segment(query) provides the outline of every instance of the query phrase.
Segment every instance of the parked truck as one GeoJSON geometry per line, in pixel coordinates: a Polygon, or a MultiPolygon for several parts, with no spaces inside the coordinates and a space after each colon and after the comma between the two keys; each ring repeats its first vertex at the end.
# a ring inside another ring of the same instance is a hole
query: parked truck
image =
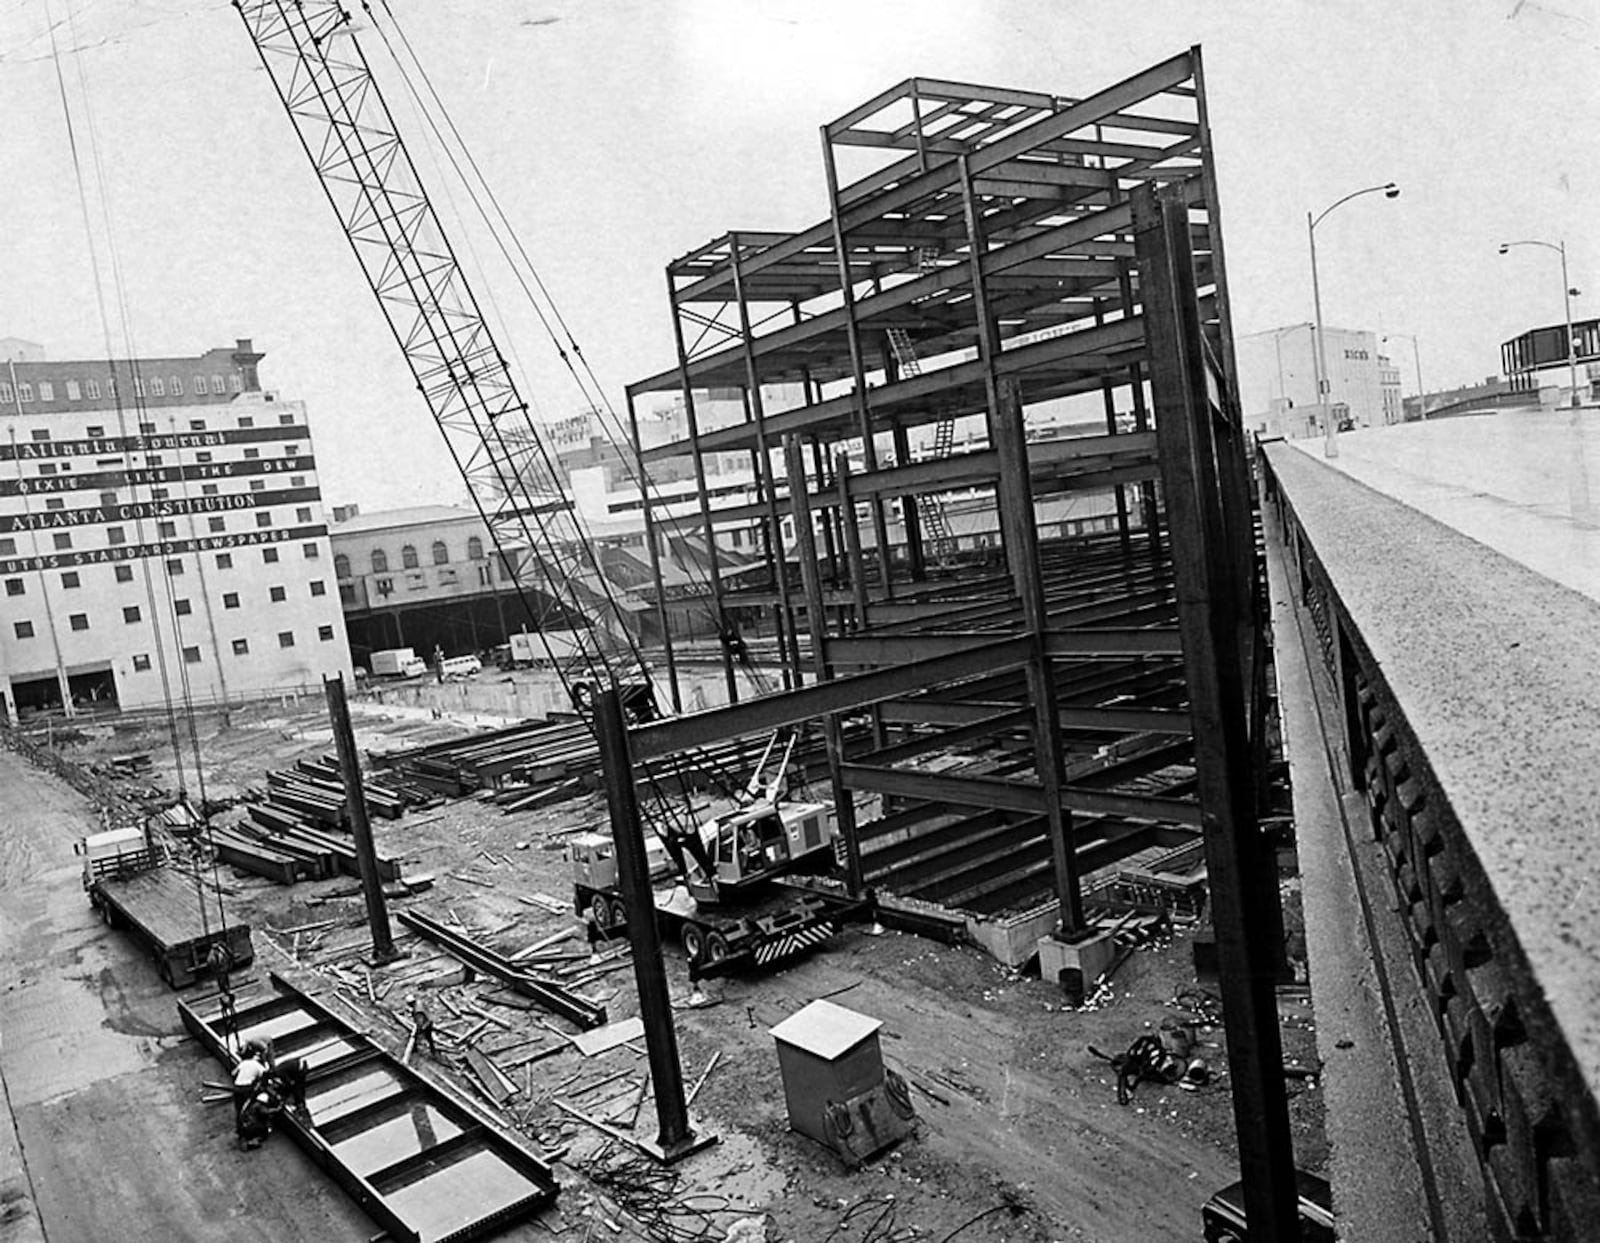
{"type": "Polygon", "coordinates": [[[147,829],[125,828],[88,835],[74,847],[82,859],[82,882],[90,900],[108,926],[126,931],[155,957],[160,977],[172,988],[184,988],[202,974],[215,971],[220,964],[233,970],[254,960],[249,924],[230,920],[224,925],[219,909],[205,906],[191,879],[163,863],[147,829]]]}
{"type": "Polygon", "coordinates": [[[413,678],[421,676],[427,672],[427,665],[410,647],[372,651],[370,659],[371,673],[374,678],[385,677],[413,678]]]}

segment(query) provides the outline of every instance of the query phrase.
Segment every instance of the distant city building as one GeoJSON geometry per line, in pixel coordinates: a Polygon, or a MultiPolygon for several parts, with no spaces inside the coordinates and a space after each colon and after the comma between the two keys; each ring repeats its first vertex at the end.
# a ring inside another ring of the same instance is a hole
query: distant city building
{"type": "Polygon", "coordinates": [[[349,667],[305,406],[261,390],[251,341],[197,355],[129,360],[48,360],[36,344],[0,338],[0,708],[8,715],[49,708],[140,707],[229,702],[318,682],[349,667]]]}
{"type": "MultiPolygon", "coordinates": [[[[1316,383],[1315,326],[1307,322],[1236,338],[1235,347],[1241,402],[1246,425],[1254,432],[1294,438],[1323,434],[1324,429],[1316,383]]],[[[1328,386],[1327,402],[1334,418],[1349,426],[1366,427],[1401,421],[1397,410],[1393,418],[1387,414],[1391,404],[1398,408],[1398,373],[1394,377],[1394,402],[1387,402],[1376,334],[1370,331],[1324,328],[1328,386]]]]}
{"type": "MultiPolygon", "coordinates": [[[[1530,398],[1542,388],[1550,390],[1548,401],[1558,404],[1570,395],[1569,346],[1566,324],[1530,329],[1501,345],[1502,369],[1513,392],[1528,394],[1530,398]]],[[[1576,344],[1576,358],[1580,399],[1587,401],[1600,399],[1600,318],[1573,322],[1572,336],[1576,344]]]]}
{"type": "Polygon", "coordinates": [[[335,506],[331,531],[334,570],[354,663],[367,668],[372,651],[408,647],[430,661],[438,648],[446,656],[471,654],[494,647],[525,623],[510,567],[498,558],[486,523],[472,510],[438,505],[363,513],[355,506],[335,506]]]}

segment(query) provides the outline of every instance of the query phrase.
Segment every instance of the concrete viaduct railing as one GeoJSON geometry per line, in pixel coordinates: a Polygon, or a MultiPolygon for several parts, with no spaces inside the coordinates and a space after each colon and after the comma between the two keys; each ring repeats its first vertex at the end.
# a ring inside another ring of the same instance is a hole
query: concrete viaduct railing
{"type": "Polygon", "coordinates": [[[1600,1232],[1600,607],[1280,441],[1263,448],[1262,508],[1268,543],[1279,685],[1295,792],[1311,969],[1324,1069],[1336,1204],[1346,1239],[1590,1240],[1600,1232]]]}

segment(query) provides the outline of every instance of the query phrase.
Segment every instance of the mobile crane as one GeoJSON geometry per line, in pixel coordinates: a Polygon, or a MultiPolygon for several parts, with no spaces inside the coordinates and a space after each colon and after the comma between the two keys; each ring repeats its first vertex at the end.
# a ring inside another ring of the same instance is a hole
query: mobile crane
{"type": "MultiPolygon", "coordinates": [[[[460,266],[339,0],[233,0],[471,497],[512,577],[519,603],[539,629],[569,629],[572,612],[587,612],[595,619],[575,661],[559,662],[567,689],[583,716],[596,685],[622,684],[633,721],[649,720],[658,710],[648,682],[626,684],[617,653],[631,644],[623,616],[554,463],[460,266]],[[573,663],[583,666],[580,678],[568,677],[573,663]]],[[[798,869],[831,866],[836,829],[829,804],[785,802],[781,793],[792,740],[771,784],[760,786],[774,738],[735,810],[698,826],[682,826],[664,798],[655,796],[646,817],[666,848],[681,883],[658,896],[662,920],[686,948],[693,968],[740,961],[765,963],[831,935],[840,905],[811,894],[771,889],[777,877],[798,869]]],[[[588,834],[572,842],[577,908],[604,929],[626,921],[608,838],[588,834]]],[[[568,348],[557,341],[563,360],[572,365],[568,348]]],[[[628,672],[644,664],[635,651],[628,672]]]]}

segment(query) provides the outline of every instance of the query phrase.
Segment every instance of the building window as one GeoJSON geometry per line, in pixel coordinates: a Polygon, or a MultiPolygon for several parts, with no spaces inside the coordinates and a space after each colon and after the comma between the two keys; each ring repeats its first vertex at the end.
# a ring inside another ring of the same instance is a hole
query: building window
{"type": "Polygon", "coordinates": [[[268,564],[273,564],[279,562],[279,556],[277,548],[265,548],[263,551],[263,563],[268,564]]]}
{"type": "Polygon", "coordinates": [[[215,560],[217,569],[231,569],[233,565],[233,561],[231,553],[217,553],[215,560]]]}
{"type": "Polygon", "coordinates": [[[171,539],[176,538],[176,524],[169,521],[158,522],[158,537],[161,539],[171,539]]]}
{"type": "Polygon", "coordinates": [[[373,574],[383,574],[388,572],[388,565],[386,553],[383,549],[374,549],[371,555],[371,566],[373,574]]]}
{"type": "Polygon", "coordinates": [[[305,476],[300,475],[291,476],[290,485],[293,488],[301,488],[305,486],[305,476]]]}
{"type": "Polygon", "coordinates": [[[169,498],[170,493],[169,489],[163,488],[152,488],[151,500],[164,500],[169,498]]]}
{"type": "Polygon", "coordinates": [[[66,507],[64,500],[60,498],[47,498],[46,503],[46,510],[52,511],[57,510],[62,510],[66,507]]]}
{"type": "Polygon", "coordinates": [[[231,592],[224,594],[222,598],[224,609],[237,609],[239,606],[239,597],[237,593],[231,592]]]}
{"type": "Polygon", "coordinates": [[[207,496],[219,495],[219,489],[217,484],[202,484],[202,495],[207,496]]]}
{"type": "Polygon", "coordinates": [[[100,505],[103,507],[111,507],[117,504],[118,497],[116,491],[105,491],[100,494],[100,505]]]}
{"type": "Polygon", "coordinates": [[[120,545],[126,543],[126,537],[124,529],[119,527],[110,527],[107,531],[108,542],[112,545],[120,545]]]}
{"type": "Polygon", "coordinates": [[[68,533],[55,533],[53,536],[53,544],[55,549],[60,550],[66,550],[72,547],[71,535],[68,533]]]}
{"type": "Polygon", "coordinates": [[[49,381],[41,381],[39,385],[39,396],[41,401],[54,401],[53,383],[49,381]]]}
{"type": "Polygon", "coordinates": [[[419,573],[410,573],[405,576],[406,580],[406,586],[408,591],[424,590],[427,586],[426,577],[419,573]]]}
{"type": "Polygon", "coordinates": [[[166,561],[166,567],[168,575],[172,577],[182,576],[184,572],[184,565],[181,559],[174,559],[166,561]]]}
{"type": "Polygon", "coordinates": [[[242,392],[242,379],[238,374],[229,374],[228,381],[230,392],[237,394],[242,392]]]}
{"type": "Polygon", "coordinates": [[[39,474],[42,476],[54,476],[57,472],[57,468],[55,464],[51,463],[42,463],[39,468],[39,474]]]}
{"type": "Polygon", "coordinates": [[[468,559],[473,561],[482,560],[484,555],[482,540],[478,536],[473,536],[468,539],[467,550],[468,559]]]}
{"type": "MultiPolygon", "coordinates": [[[[133,380],[135,397],[144,398],[147,394],[145,382],[143,376],[135,376],[133,380]]],[[[154,425],[150,424],[151,428],[153,429],[154,425]]]]}
{"type": "Polygon", "coordinates": [[[211,378],[211,392],[215,395],[222,395],[225,390],[224,380],[222,376],[214,374],[211,378]]]}
{"type": "Polygon", "coordinates": [[[203,464],[212,462],[213,458],[213,454],[208,451],[200,451],[196,453],[196,461],[203,464]]]}
{"type": "Polygon", "coordinates": [[[15,394],[11,384],[4,382],[0,382],[0,401],[8,405],[12,403],[15,399],[15,394]]]}
{"type": "Polygon", "coordinates": [[[345,554],[341,553],[335,555],[334,562],[335,574],[337,579],[347,579],[351,577],[349,557],[345,554]]]}
{"type": "Polygon", "coordinates": [[[279,414],[279,425],[292,426],[295,418],[292,414],[279,414]]]}
{"type": "Polygon", "coordinates": [[[260,479],[255,479],[250,482],[250,491],[261,491],[265,489],[265,481],[260,479]]]}
{"type": "Polygon", "coordinates": [[[87,615],[82,613],[69,615],[69,624],[72,631],[87,631],[89,628],[89,621],[87,615]]]}
{"type": "Polygon", "coordinates": [[[207,389],[206,378],[200,374],[193,377],[192,390],[195,396],[204,396],[207,389]]]}
{"type": "Polygon", "coordinates": [[[237,421],[239,428],[250,428],[254,426],[253,416],[240,416],[237,421]]]}
{"type": "Polygon", "coordinates": [[[176,396],[183,396],[183,385],[180,377],[175,375],[170,377],[169,382],[169,390],[171,395],[176,396]]]}
{"type": "Polygon", "coordinates": [[[438,581],[440,585],[454,585],[458,583],[458,571],[454,568],[446,568],[438,571],[438,581]]]}
{"type": "Polygon", "coordinates": [[[272,602],[283,602],[286,598],[286,588],[280,585],[276,585],[269,588],[269,597],[272,602]]]}
{"type": "Polygon", "coordinates": [[[174,602],[174,611],[177,616],[187,616],[191,615],[192,609],[191,602],[187,599],[179,599],[174,602]]]}
{"type": "Polygon", "coordinates": [[[353,584],[348,582],[339,584],[339,592],[341,604],[346,605],[354,605],[356,601],[355,589],[353,584]]]}
{"type": "Polygon", "coordinates": [[[141,621],[141,611],[139,606],[126,606],[122,609],[125,624],[135,624],[141,621]]]}
{"type": "Polygon", "coordinates": [[[79,574],[75,571],[62,572],[61,580],[63,589],[77,589],[80,585],[80,581],[79,574]]]}
{"type": "Polygon", "coordinates": [[[186,664],[196,664],[201,662],[201,650],[199,646],[187,646],[182,649],[183,658],[186,664]]]}
{"type": "Polygon", "coordinates": [[[81,392],[78,381],[74,379],[70,379],[65,382],[66,395],[68,400],[77,400],[81,399],[81,392]]]}
{"type": "Polygon", "coordinates": [[[247,459],[258,459],[261,451],[257,448],[245,448],[243,456],[247,459]]]}
{"type": "Polygon", "coordinates": [[[147,655],[135,655],[132,659],[133,668],[135,672],[145,672],[151,670],[151,658],[147,655]]]}
{"type": "Polygon", "coordinates": [[[191,431],[206,431],[206,424],[203,419],[190,420],[189,427],[191,431]]]}
{"type": "Polygon", "coordinates": [[[115,376],[107,377],[105,389],[105,396],[108,398],[116,398],[118,391],[115,376]]]}
{"type": "Polygon", "coordinates": [[[166,396],[165,383],[162,377],[157,376],[150,379],[150,392],[153,397],[162,397],[166,396]]]}
{"type": "MultiPolygon", "coordinates": [[[[146,458],[146,465],[152,467],[161,466],[163,463],[163,457],[158,454],[148,454],[146,458]]],[[[140,425],[142,429],[148,427],[151,432],[154,433],[154,424],[148,425],[140,425]]]]}
{"type": "Polygon", "coordinates": [[[217,533],[224,532],[226,526],[225,519],[221,517],[213,517],[208,520],[208,528],[210,532],[217,533]]]}
{"type": "Polygon", "coordinates": [[[134,577],[132,567],[127,565],[119,565],[114,568],[114,576],[116,581],[120,583],[125,583],[132,582],[134,577]]]}
{"type": "Polygon", "coordinates": [[[447,545],[442,541],[435,541],[432,545],[431,553],[433,563],[437,565],[447,564],[450,560],[447,545]]]}
{"type": "Polygon", "coordinates": [[[417,551],[414,546],[408,544],[401,547],[402,569],[416,569],[419,563],[417,551]]]}
{"type": "Polygon", "coordinates": [[[94,379],[87,379],[84,383],[84,390],[87,398],[93,400],[98,400],[100,396],[100,390],[98,381],[94,379]]]}
{"type": "Polygon", "coordinates": [[[92,425],[86,429],[86,436],[91,439],[100,439],[105,437],[105,428],[102,426],[92,425]]]}
{"type": "Polygon", "coordinates": [[[285,632],[279,632],[278,637],[280,648],[292,648],[295,643],[293,631],[287,631],[285,632]]]}
{"type": "Polygon", "coordinates": [[[257,528],[263,528],[271,526],[272,522],[272,516],[270,512],[262,511],[255,514],[255,520],[257,528]]]}
{"type": "Polygon", "coordinates": [[[296,511],[296,521],[303,524],[309,524],[312,520],[312,510],[308,507],[298,507],[296,511]]]}
{"type": "Polygon", "coordinates": [[[304,559],[312,560],[319,559],[320,554],[318,545],[314,542],[309,542],[302,545],[304,559]]]}
{"type": "Polygon", "coordinates": [[[14,555],[16,552],[16,540],[10,537],[0,538],[0,555],[14,555]]]}
{"type": "Polygon", "coordinates": [[[32,621],[23,620],[14,623],[14,632],[17,639],[27,639],[34,636],[34,630],[32,621]]]}
{"type": "Polygon", "coordinates": [[[326,587],[324,581],[320,580],[312,580],[309,585],[310,593],[311,597],[320,597],[326,595],[326,587]]]}
{"type": "Polygon", "coordinates": [[[25,584],[23,580],[19,578],[5,580],[5,588],[7,596],[21,596],[25,594],[25,584]]]}
{"type": "Polygon", "coordinates": [[[320,641],[331,641],[335,638],[334,631],[334,627],[330,625],[323,625],[318,627],[318,637],[320,641]]]}
{"type": "Polygon", "coordinates": [[[247,655],[249,650],[248,640],[244,639],[234,639],[232,642],[232,650],[234,655],[239,656],[247,655]]]}
{"type": "Polygon", "coordinates": [[[32,383],[24,381],[19,381],[17,385],[17,397],[19,401],[26,403],[34,401],[34,393],[32,383]]]}

